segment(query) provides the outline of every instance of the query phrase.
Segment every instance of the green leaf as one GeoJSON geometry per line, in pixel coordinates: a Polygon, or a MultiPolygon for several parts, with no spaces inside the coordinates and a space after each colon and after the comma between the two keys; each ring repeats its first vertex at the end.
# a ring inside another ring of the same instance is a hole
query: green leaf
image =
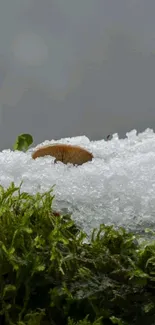
{"type": "Polygon", "coordinates": [[[16,287],[14,285],[8,284],[9,285],[5,285],[3,292],[3,297],[4,299],[7,295],[7,299],[9,294],[10,297],[11,294],[16,292],[16,287]]]}
{"type": "Polygon", "coordinates": [[[151,310],[155,308],[155,304],[151,302],[152,303],[148,303],[148,304],[144,306],[144,309],[145,313],[149,313],[151,310]]]}
{"type": "Polygon", "coordinates": [[[109,318],[111,319],[109,320],[111,320],[113,324],[121,325],[125,325],[124,321],[123,323],[121,319],[113,316],[109,318]]]}
{"type": "Polygon", "coordinates": [[[15,150],[22,151],[27,151],[29,147],[33,142],[33,137],[29,134],[20,134],[17,138],[13,146],[14,151],[15,150]]]}

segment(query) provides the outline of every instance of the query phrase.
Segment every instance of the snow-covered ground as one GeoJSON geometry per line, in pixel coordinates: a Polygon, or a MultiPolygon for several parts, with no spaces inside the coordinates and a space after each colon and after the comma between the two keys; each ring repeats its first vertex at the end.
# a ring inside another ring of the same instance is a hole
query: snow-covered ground
{"type": "Polygon", "coordinates": [[[152,130],[148,129],[144,132],[139,134],[134,130],[128,133],[126,139],[119,139],[117,134],[114,134],[112,140],[108,141],[103,140],[97,141],[91,141],[84,136],[62,139],[58,141],[53,140],[44,142],[38,145],[54,143],[55,142],[77,144],[87,149],[93,153],[94,157],[92,161],[77,167],[60,163],[54,164],[54,158],[50,157],[34,159],[31,158],[31,153],[35,148],[31,149],[26,153],[16,151],[6,150],[0,152],[0,184],[7,188],[12,180],[18,186],[23,179],[22,190],[30,193],[43,192],[50,189],[55,184],[54,191],[55,196],[54,203],[54,207],[58,210],[69,211],[73,212],[72,216],[83,229],[89,233],[94,227],[98,227],[100,223],[115,224],[118,226],[124,226],[128,229],[133,230],[141,230],[147,227],[155,228],[155,134],[152,130]]]}

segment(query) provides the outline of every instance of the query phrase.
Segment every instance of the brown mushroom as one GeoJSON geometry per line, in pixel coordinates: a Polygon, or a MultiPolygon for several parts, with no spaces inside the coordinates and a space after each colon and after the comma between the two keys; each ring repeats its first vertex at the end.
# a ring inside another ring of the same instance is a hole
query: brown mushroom
{"type": "Polygon", "coordinates": [[[66,144],[51,144],[53,145],[49,145],[41,147],[37,149],[32,154],[32,158],[35,159],[39,157],[42,157],[50,155],[50,156],[55,157],[55,162],[60,161],[64,163],[65,164],[70,163],[74,165],[82,165],[82,164],[92,160],[93,159],[93,155],[85,149],[78,146],[66,144]]]}

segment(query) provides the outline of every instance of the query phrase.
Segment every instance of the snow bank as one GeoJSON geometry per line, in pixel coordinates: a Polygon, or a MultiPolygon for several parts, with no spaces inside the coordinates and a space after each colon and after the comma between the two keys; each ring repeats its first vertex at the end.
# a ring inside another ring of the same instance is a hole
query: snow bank
{"type": "Polygon", "coordinates": [[[12,180],[18,186],[23,179],[22,190],[32,194],[38,191],[43,192],[50,189],[54,184],[54,195],[55,193],[54,207],[59,210],[65,210],[73,213],[73,218],[83,229],[89,233],[94,227],[98,227],[100,223],[115,224],[118,226],[124,226],[130,230],[135,230],[139,231],[146,227],[155,227],[155,134],[152,130],[148,129],[144,132],[139,134],[134,130],[128,133],[126,139],[119,139],[117,134],[114,134],[112,140],[108,141],[103,140],[97,141],[90,141],[86,136],[62,139],[58,141],[53,140],[44,142],[38,146],[50,144],[55,142],[77,144],[87,149],[93,153],[94,157],[93,161],[77,167],[60,163],[54,164],[54,157],[39,158],[33,161],[31,154],[34,148],[25,153],[16,151],[6,150],[0,152],[0,182],[5,188],[9,186],[12,180]]]}

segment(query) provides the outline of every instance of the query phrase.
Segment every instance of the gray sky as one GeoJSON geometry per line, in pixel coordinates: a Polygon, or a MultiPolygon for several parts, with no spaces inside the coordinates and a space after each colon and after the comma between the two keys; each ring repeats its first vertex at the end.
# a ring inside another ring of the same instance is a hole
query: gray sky
{"type": "Polygon", "coordinates": [[[0,5],[0,136],[0,149],[12,146],[17,135],[24,132],[32,134],[36,144],[47,139],[57,139],[70,136],[85,135],[94,140],[104,138],[110,133],[118,132],[121,137],[134,128],[141,132],[148,127],[154,128],[155,114],[155,27],[154,19],[155,0],[44,0],[1,0],[0,5]]]}

